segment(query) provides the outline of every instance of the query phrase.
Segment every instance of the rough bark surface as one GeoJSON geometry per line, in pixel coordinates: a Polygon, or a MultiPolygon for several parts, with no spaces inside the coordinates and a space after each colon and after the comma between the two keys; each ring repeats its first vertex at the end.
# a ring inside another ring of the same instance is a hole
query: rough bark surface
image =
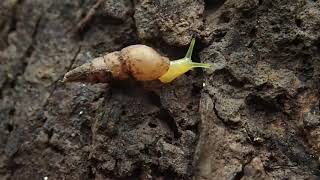
{"type": "Polygon", "coordinates": [[[314,0],[134,0],[103,0],[79,31],[70,31],[91,11],[96,2],[88,0],[2,0],[0,4],[0,179],[96,179],[232,179],[236,180],[263,179],[315,179],[319,176],[320,134],[319,74],[320,70],[320,1],[314,0]],[[205,71],[197,70],[189,72],[168,85],[153,83],[147,84],[127,81],[93,85],[80,83],[66,84],[61,83],[62,76],[69,70],[107,52],[115,51],[132,44],[143,43],[155,48],[162,54],[173,59],[182,58],[192,37],[197,38],[194,58],[211,64],[215,68],[205,71]]]}

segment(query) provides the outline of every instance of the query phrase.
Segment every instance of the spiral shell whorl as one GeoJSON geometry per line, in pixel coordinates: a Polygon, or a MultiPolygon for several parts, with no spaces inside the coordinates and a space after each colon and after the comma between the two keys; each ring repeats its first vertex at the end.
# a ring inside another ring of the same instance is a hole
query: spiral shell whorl
{"type": "Polygon", "coordinates": [[[121,50],[120,56],[123,61],[127,70],[134,79],[141,81],[155,80],[159,78],[161,76],[169,69],[170,63],[169,59],[165,57],[163,57],[153,49],[147,46],[143,45],[131,45],[121,50]]]}

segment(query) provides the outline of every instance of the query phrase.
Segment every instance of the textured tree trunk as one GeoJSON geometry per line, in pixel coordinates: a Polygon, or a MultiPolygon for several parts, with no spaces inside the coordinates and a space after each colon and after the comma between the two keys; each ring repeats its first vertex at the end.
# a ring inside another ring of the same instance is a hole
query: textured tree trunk
{"type": "Polygon", "coordinates": [[[236,180],[277,179],[316,179],[320,174],[319,166],[320,144],[319,76],[320,68],[320,1],[312,0],[134,0],[1,0],[0,5],[0,179],[184,179],[232,179],[236,180]],[[212,69],[191,71],[169,84],[117,81],[107,84],[62,83],[61,79],[67,71],[105,53],[115,51],[132,44],[142,43],[157,49],[161,54],[174,59],[183,58],[192,37],[197,37],[194,59],[212,64],[212,69]]]}

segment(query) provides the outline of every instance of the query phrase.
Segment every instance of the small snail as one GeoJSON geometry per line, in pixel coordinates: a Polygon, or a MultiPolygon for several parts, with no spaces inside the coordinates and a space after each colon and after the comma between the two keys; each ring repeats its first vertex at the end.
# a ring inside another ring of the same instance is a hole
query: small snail
{"type": "Polygon", "coordinates": [[[66,73],[63,79],[63,82],[78,82],[101,83],[106,83],[113,79],[123,80],[131,77],[139,81],[147,81],[159,79],[162,83],[169,83],[181,75],[190,70],[197,67],[204,68],[209,68],[209,64],[193,62],[191,58],[192,53],[195,42],[195,39],[192,39],[189,48],[185,57],[178,60],[171,61],[166,57],[162,56],[152,48],[145,45],[132,45],[122,49],[121,51],[116,51],[94,59],[90,63],[86,63],[66,73]]]}

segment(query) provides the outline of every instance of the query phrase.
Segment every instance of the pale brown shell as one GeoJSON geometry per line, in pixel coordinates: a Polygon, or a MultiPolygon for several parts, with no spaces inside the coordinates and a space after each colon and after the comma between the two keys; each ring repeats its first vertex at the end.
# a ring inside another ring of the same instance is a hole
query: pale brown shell
{"type": "Polygon", "coordinates": [[[65,82],[79,82],[100,83],[105,83],[111,81],[109,80],[113,78],[120,79],[124,79],[128,78],[128,75],[125,68],[121,66],[123,65],[122,64],[119,60],[119,51],[114,51],[116,52],[109,53],[101,57],[94,58],[90,63],[86,63],[66,73],[63,80],[65,82]]]}
{"type": "Polygon", "coordinates": [[[63,80],[65,82],[79,82],[100,83],[104,83],[108,82],[112,79],[126,79],[130,76],[137,80],[141,81],[156,80],[161,76],[168,71],[170,64],[169,58],[163,57],[150,47],[143,45],[132,45],[125,48],[120,51],[116,51],[94,59],[90,63],[86,63],[66,73],[63,80]]]}
{"type": "Polygon", "coordinates": [[[131,45],[121,50],[120,56],[121,60],[123,60],[128,71],[136,80],[145,81],[152,80],[156,80],[166,72],[168,71],[170,64],[169,58],[163,57],[153,49],[152,48],[145,45],[131,45]]]}

